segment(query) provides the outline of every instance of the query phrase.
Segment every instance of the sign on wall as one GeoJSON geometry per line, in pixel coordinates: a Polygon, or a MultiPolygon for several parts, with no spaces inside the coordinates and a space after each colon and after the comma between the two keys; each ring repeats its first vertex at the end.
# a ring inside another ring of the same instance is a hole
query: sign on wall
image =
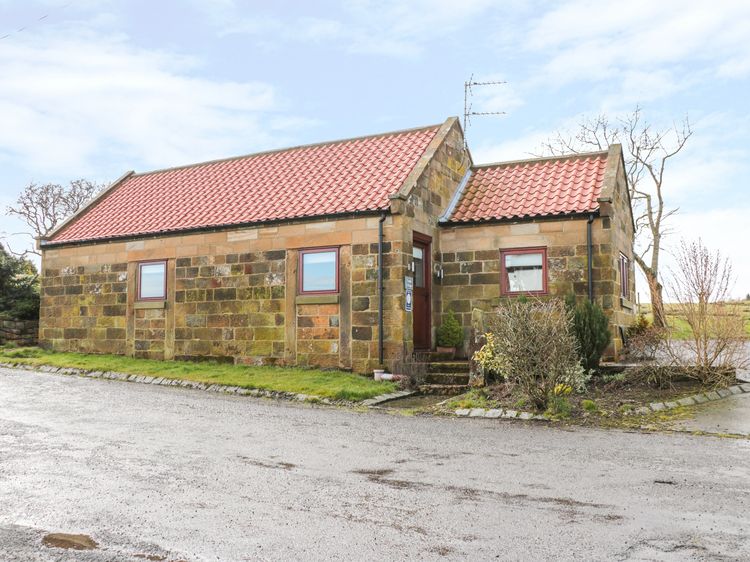
{"type": "Polygon", "coordinates": [[[410,312],[412,311],[413,297],[413,278],[410,276],[405,276],[405,311],[410,312]]]}

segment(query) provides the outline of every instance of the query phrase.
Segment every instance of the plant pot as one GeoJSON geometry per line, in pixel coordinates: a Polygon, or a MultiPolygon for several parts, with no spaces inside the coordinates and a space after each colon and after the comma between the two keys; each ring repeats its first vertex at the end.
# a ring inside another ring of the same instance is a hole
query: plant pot
{"type": "Polygon", "coordinates": [[[385,372],[385,370],[375,370],[373,371],[374,375],[374,379],[375,381],[379,381],[382,380],[382,377],[385,372]]]}
{"type": "Polygon", "coordinates": [[[436,351],[437,353],[442,354],[448,355],[452,358],[455,358],[456,351],[456,347],[447,347],[437,346],[436,351]]]}

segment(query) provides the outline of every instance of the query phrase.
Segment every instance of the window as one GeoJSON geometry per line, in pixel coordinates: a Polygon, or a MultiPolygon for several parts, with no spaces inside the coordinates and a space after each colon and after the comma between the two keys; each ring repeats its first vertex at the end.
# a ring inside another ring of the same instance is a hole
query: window
{"type": "Polygon", "coordinates": [[[425,288],[424,255],[424,249],[418,246],[414,246],[413,251],[413,258],[415,270],[414,271],[414,285],[418,288],[425,288]]]}
{"type": "Polygon", "coordinates": [[[628,300],[630,294],[629,287],[629,276],[630,266],[628,257],[621,253],[619,256],[620,286],[621,291],[620,296],[628,300]]]}
{"type": "Polygon", "coordinates": [[[138,300],[162,300],[166,299],[166,261],[159,261],[157,262],[144,262],[138,264],[138,300]]]}
{"type": "Polygon", "coordinates": [[[522,294],[531,293],[542,294],[547,292],[547,281],[546,248],[530,248],[526,249],[501,250],[501,288],[503,294],[522,294]]]}
{"type": "Polygon", "coordinates": [[[319,293],[335,293],[339,290],[338,267],[338,249],[325,248],[327,249],[300,250],[299,275],[300,294],[319,293]]]}

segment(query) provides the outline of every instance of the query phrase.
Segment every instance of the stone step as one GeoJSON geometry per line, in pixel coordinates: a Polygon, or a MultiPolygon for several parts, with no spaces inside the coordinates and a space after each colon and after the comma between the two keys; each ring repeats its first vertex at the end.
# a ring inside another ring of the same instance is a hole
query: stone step
{"type": "Polygon", "coordinates": [[[448,353],[440,353],[433,351],[415,351],[413,354],[414,360],[417,362],[423,362],[427,363],[435,361],[451,361],[455,358],[452,354],[448,353]]]}
{"type": "Polygon", "coordinates": [[[431,373],[470,373],[470,365],[468,361],[444,361],[442,362],[430,362],[427,367],[427,371],[431,373]]]}
{"type": "Polygon", "coordinates": [[[427,373],[424,380],[426,384],[449,385],[463,385],[465,386],[469,384],[469,373],[427,373]]]}
{"type": "Polygon", "coordinates": [[[419,390],[421,394],[444,395],[456,395],[464,393],[467,389],[467,385],[454,385],[432,384],[419,385],[419,390]]]}

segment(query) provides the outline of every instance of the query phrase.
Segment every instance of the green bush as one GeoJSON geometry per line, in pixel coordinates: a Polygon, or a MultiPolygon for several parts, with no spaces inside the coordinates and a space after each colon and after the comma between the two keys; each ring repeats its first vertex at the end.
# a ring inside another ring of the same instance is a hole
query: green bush
{"type": "Polygon", "coordinates": [[[651,328],[652,324],[646,316],[641,312],[637,317],[635,321],[628,327],[626,331],[626,335],[628,338],[640,335],[646,332],[651,328]]]}
{"type": "Polygon", "coordinates": [[[463,346],[464,338],[463,330],[461,326],[458,322],[453,311],[449,311],[448,315],[444,316],[442,324],[437,330],[437,344],[441,347],[451,347],[460,348],[463,346]]]}
{"type": "MultiPolygon", "coordinates": [[[[487,359],[487,365],[497,370],[498,375],[516,389],[536,410],[544,411],[553,397],[559,397],[585,386],[585,373],[579,362],[575,338],[571,331],[572,313],[557,299],[543,300],[535,299],[529,302],[510,301],[497,308],[495,313],[487,318],[488,330],[487,344],[478,353],[480,357],[487,359]]],[[[484,365],[475,354],[474,359],[484,365]]]]}
{"type": "Polygon", "coordinates": [[[4,247],[0,244],[0,317],[4,317],[19,320],[31,320],[38,319],[40,302],[38,283],[38,276],[35,266],[29,261],[23,258],[17,258],[6,251],[4,247]]]}
{"type": "Polygon", "coordinates": [[[584,411],[592,413],[597,411],[598,409],[596,404],[593,400],[585,399],[581,401],[581,407],[582,407],[584,411]]]}
{"type": "Polygon", "coordinates": [[[553,395],[549,399],[546,412],[547,415],[554,418],[569,418],[572,410],[570,402],[566,396],[553,395]]]}
{"type": "Polygon", "coordinates": [[[611,334],[608,319],[599,305],[586,299],[576,304],[574,295],[569,295],[566,299],[566,304],[573,313],[573,331],[578,343],[578,348],[581,364],[586,370],[594,370],[598,368],[601,357],[611,340],[611,334]]]}

